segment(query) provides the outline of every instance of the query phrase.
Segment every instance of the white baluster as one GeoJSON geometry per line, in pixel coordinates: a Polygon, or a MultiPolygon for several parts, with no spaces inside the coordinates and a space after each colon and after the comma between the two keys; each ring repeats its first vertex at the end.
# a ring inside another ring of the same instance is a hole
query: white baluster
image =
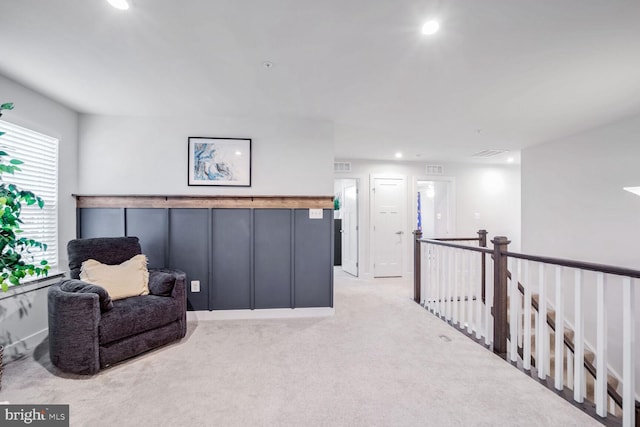
{"type": "Polygon", "coordinates": [[[458,311],[459,305],[458,301],[459,293],[459,287],[458,283],[460,279],[458,257],[459,259],[459,249],[452,249],[453,265],[453,277],[454,277],[452,289],[452,322],[454,326],[459,323],[458,311]]]}
{"type": "Polygon", "coordinates": [[[444,308],[444,292],[447,273],[445,269],[445,254],[442,246],[438,246],[439,260],[439,267],[438,294],[437,313],[439,317],[443,318],[444,308]]]}
{"type": "Polygon", "coordinates": [[[471,335],[473,328],[472,329],[473,318],[473,281],[472,270],[473,260],[475,253],[470,251],[466,255],[466,262],[467,274],[466,278],[467,300],[467,332],[471,335]]]}
{"type": "Polygon", "coordinates": [[[547,317],[547,304],[544,279],[544,264],[540,263],[539,266],[539,278],[538,283],[539,287],[538,314],[537,318],[538,322],[536,330],[536,337],[537,359],[536,363],[538,371],[538,378],[545,379],[547,375],[548,348],[547,317]]]}
{"type": "Polygon", "coordinates": [[[476,319],[475,324],[476,338],[479,339],[482,337],[482,309],[483,311],[482,292],[481,290],[482,286],[482,281],[480,280],[481,264],[481,257],[477,257],[474,263],[473,278],[475,286],[475,311],[476,319]]]}
{"type": "Polygon", "coordinates": [[[634,309],[635,299],[635,291],[634,287],[636,283],[626,276],[623,280],[623,369],[623,406],[622,410],[623,414],[623,427],[630,427],[635,426],[635,379],[635,317],[634,309]]]}
{"type": "MultiPolygon", "coordinates": [[[[485,301],[483,305],[483,329],[484,339],[485,345],[489,346],[491,344],[492,322],[491,324],[492,317],[491,313],[492,301],[493,296],[491,291],[493,290],[493,279],[490,285],[485,287],[485,301]]],[[[481,293],[479,297],[481,298],[481,293]]]]}
{"type": "Polygon", "coordinates": [[[447,255],[447,262],[446,266],[447,272],[447,277],[445,297],[445,316],[447,321],[451,321],[451,312],[452,306],[451,302],[452,288],[452,283],[454,279],[453,274],[453,252],[450,248],[446,247],[445,248],[447,255]]]}
{"type": "Polygon", "coordinates": [[[584,388],[585,384],[583,370],[584,372],[584,322],[582,298],[582,270],[576,269],[574,279],[574,299],[575,304],[574,311],[575,315],[574,324],[575,329],[574,340],[574,400],[579,403],[583,402],[584,388]]]}
{"type": "Polygon", "coordinates": [[[511,264],[510,270],[512,279],[509,283],[509,316],[510,338],[510,360],[513,362],[517,362],[518,356],[518,321],[519,303],[520,299],[517,284],[519,280],[520,259],[510,258],[511,264]]]}
{"type": "Polygon", "coordinates": [[[598,273],[596,287],[596,316],[597,321],[596,332],[596,374],[595,395],[596,411],[599,416],[603,417],[607,417],[607,379],[608,375],[607,362],[607,342],[606,337],[607,331],[606,304],[605,300],[606,296],[605,289],[605,275],[602,273],[598,273]]]}
{"type": "Polygon", "coordinates": [[[428,308],[430,312],[434,312],[434,304],[437,282],[436,274],[436,270],[435,247],[432,245],[428,245],[429,249],[429,297],[428,308]]]}
{"type": "Polygon", "coordinates": [[[555,290],[556,294],[555,303],[556,316],[555,323],[555,387],[558,390],[563,390],[564,386],[564,319],[564,305],[562,283],[562,267],[557,266],[555,272],[555,290]]]}
{"type": "Polygon", "coordinates": [[[524,315],[523,322],[523,367],[526,371],[531,369],[531,288],[529,272],[529,262],[525,260],[524,267],[524,273],[522,282],[521,282],[524,288],[524,294],[523,311],[524,315]]]}
{"type": "Polygon", "coordinates": [[[459,250],[459,270],[460,268],[459,277],[459,300],[458,304],[459,308],[458,316],[459,326],[462,330],[466,328],[465,321],[466,323],[466,313],[465,298],[466,294],[465,285],[465,276],[466,272],[464,266],[465,253],[468,252],[463,250],[459,250]]]}
{"type": "Polygon", "coordinates": [[[429,262],[428,245],[424,243],[419,243],[420,247],[420,253],[421,257],[419,261],[420,263],[420,301],[417,302],[426,308],[427,307],[428,291],[428,274],[429,262]]]}

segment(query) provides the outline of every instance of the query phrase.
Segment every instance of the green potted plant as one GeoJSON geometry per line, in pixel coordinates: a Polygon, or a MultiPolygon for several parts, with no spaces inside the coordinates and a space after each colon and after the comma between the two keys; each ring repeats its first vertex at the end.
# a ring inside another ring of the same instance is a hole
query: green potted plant
{"type": "MultiPolygon", "coordinates": [[[[41,210],[44,205],[44,201],[32,192],[18,188],[15,184],[5,182],[3,175],[8,174],[12,175],[20,170],[19,165],[24,164],[20,160],[10,157],[8,153],[0,149],[0,215],[1,219],[0,238],[0,284],[3,292],[7,292],[10,285],[17,286],[21,285],[21,280],[28,276],[46,276],[50,267],[45,259],[34,265],[34,259],[31,250],[36,249],[46,250],[46,244],[21,236],[21,217],[22,206],[37,204],[41,210]]],[[[0,118],[4,110],[13,110],[13,103],[5,103],[0,105],[0,118]]],[[[0,345],[0,388],[1,386],[3,346],[0,345]]],[[[0,132],[1,137],[5,132],[0,132]]]]}

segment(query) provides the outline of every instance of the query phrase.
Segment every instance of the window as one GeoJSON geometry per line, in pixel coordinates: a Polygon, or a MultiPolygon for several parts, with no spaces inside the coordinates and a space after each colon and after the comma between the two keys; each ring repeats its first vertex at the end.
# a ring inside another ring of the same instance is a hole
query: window
{"type": "Polygon", "coordinates": [[[0,149],[8,153],[11,158],[17,158],[25,163],[19,166],[21,170],[13,175],[7,174],[3,175],[4,182],[13,183],[22,189],[31,191],[43,199],[45,203],[43,209],[39,209],[37,205],[23,206],[21,218],[23,222],[23,236],[47,244],[47,251],[33,251],[34,263],[38,263],[41,259],[47,259],[52,271],[58,270],[58,203],[57,199],[58,189],[58,140],[53,138],[7,122],[0,120],[0,131],[7,132],[0,137],[0,149]]]}

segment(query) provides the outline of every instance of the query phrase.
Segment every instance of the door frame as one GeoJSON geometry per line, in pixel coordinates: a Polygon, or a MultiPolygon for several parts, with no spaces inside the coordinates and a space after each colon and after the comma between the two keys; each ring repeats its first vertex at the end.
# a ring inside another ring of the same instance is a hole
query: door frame
{"type": "Polygon", "coordinates": [[[454,238],[456,235],[457,217],[456,208],[457,204],[456,191],[456,182],[455,177],[451,176],[433,175],[425,175],[423,176],[414,176],[412,182],[412,187],[411,192],[412,198],[410,198],[409,202],[411,209],[411,216],[412,232],[416,230],[417,226],[416,222],[417,220],[417,200],[414,204],[414,198],[418,192],[418,181],[430,181],[449,182],[451,190],[450,211],[452,220],[451,223],[451,233],[454,238]]]}
{"type": "MultiPolygon", "coordinates": [[[[356,201],[355,205],[356,211],[355,215],[356,223],[356,272],[355,277],[360,277],[361,263],[361,256],[360,252],[361,244],[361,240],[360,225],[361,221],[360,214],[361,210],[360,203],[360,188],[361,190],[360,178],[356,177],[349,177],[334,178],[334,183],[337,181],[353,181],[356,188],[356,201]]],[[[341,269],[348,274],[354,275],[344,270],[344,262],[342,262],[341,269]]],[[[341,189],[341,195],[344,196],[344,186],[341,189]]],[[[343,241],[342,237],[343,233],[339,236],[342,245],[343,241]]],[[[342,218],[342,229],[344,229],[344,218],[342,218]]],[[[342,247],[342,252],[344,255],[344,247],[342,247]]],[[[343,200],[343,206],[344,204],[344,198],[343,200]]]]}
{"type": "MultiPolygon", "coordinates": [[[[375,196],[374,185],[376,179],[399,179],[403,181],[404,185],[404,194],[401,202],[404,206],[405,211],[405,215],[403,215],[401,229],[405,238],[404,244],[402,250],[401,278],[406,277],[407,273],[409,250],[409,244],[412,240],[407,232],[407,218],[408,180],[406,175],[396,174],[371,174],[369,185],[369,234],[370,238],[369,243],[369,270],[371,273],[371,277],[375,278],[375,271],[374,267],[375,261],[375,233],[374,229],[375,205],[375,196]]],[[[417,180],[414,186],[417,186],[417,180]]],[[[415,215],[417,215],[417,209],[415,215]]]]}

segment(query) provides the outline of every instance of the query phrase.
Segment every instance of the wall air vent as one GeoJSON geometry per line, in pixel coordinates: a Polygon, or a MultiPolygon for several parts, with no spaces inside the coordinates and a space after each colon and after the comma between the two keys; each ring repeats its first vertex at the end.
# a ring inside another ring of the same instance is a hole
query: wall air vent
{"type": "Polygon", "coordinates": [[[508,152],[508,150],[502,149],[488,149],[476,153],[472,155],[472,157],[479,158],[488,158],[492,157],[508,152]]]}
{"type": "Polygon", "coordinates": [[[429,175],[442,175],[444,172],[444,167],[441,165],[426,165],[426,174],[429,175]]]}
{"type": "Polygon", "coordinates": [[[334,162],[334,172],[339,172],[343,173],[347,172],[351,172],[351,162],[334,162]]]}

